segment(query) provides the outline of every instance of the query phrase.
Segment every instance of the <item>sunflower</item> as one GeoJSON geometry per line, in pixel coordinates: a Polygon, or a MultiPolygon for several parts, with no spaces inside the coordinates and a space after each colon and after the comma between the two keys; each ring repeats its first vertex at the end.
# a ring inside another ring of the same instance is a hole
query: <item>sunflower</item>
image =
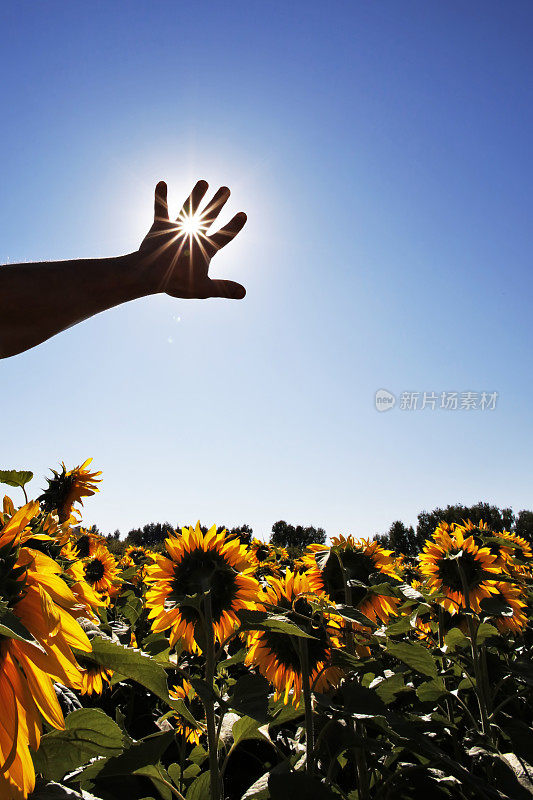
{"type": "Polygon", "coordinates": [[[519,582],[526,577],[531,577],[532,563],[533,555],[532,548],[529,542],[515,533],[504,531],[497,535],[504,539],[508,553],[506,568],[509,573],[519,582]]]}
{"type": "Polygon", "coordinates": [[[476,524],[470,520],[466,520],[461,524],[456,524],[448,530],[461,530],[465,539],[469,536],[473,537],[474,544],[479,548],[485,547],[489,549],[490,553],[495,556],[494,567],[498,567],[500,571],[509,572],[509,566],[513,561],[513,555],[514,545],[511,540],[511,535],[506,532],[495,532],[490,529],[487,524],[482,521],[476,524]]]}
{"type": "Polygon", "coordinates": [[[238,624],[237,611],[244,608],[252,608],[260,585],[252,576],[254,564],[245,546],[241,545],[239,539],[227,539],[224,531],[218,533],[215,525],[204,534],[198,522],[196,527],[183,528],[181,536],[175,535],[166,539],[165,546],[168,556],[156,555],[156,563],[146,567],[146,582],[151,586],[146,594],[146,603],[154,632],[170,629],[170,647],[174,646],[181,637],[185,647],[192,652],[197,652],[202,648],[198,641],[200,631],[199,625],[202,615],[198,606],[205,594],[210,593],[215,638],[222,643],[238,624]],[[199,596],[196,600],[186,601],[190,596],[199,596]]]}
{"type": "Polygon", "coordinates": [[[120,562],[120,566],[123,568],[127,568],[133,566],[142,566],[149,561],[153,560],[151,554],[144,547],[140,546],[130,545],[126,549],[124,554],[120,562]]]}
{"type": "Polygon", "coordinates": [[[104,605],[108,605],[110,595],[115,594],[114,589],[119,580],[114,556],[110,553],[106,546],[99,544],[94,549],[92,555],[85,559],[74,562],[67,571],[67,575],[74,580],[73,590],[80,598],[85,605],[93,608],[104,605]]]}
{"type": "Polygon", "coordinates": [[[343,603],[347,601],[346,584],[349,583],[350,605],[354,606],[372,621],[386,623],[395,612],[400,602],[396,597],[377,593],[371,590],[372,585],[387,582],[397,583],[400,579],[400,571],[391,550],[386,550],[374,540],[356,539],[352,536],[341,536],[332,538],[331,547],[318,544],[311,544],[302,558],[302,564],[309,570],[309,578],[315,588],[326,592],[335,603],[343,603]]]}
{"type": "MultiPolygon", "coordinates": [[[[271,578],[269,585],[259,593],[257,604],[259,609],[284,613],[287,619],[301,627],[313,638],[302,640],[307,644],[311,685],[315,691],[324,692],[331,686],[337,685],[342,675],[341,670],[328,664],[331,660],[331,646],[339,647],[340,619],[329,614],[316,614],[307,597],[328,602],[324,592],[318,591],[305,573],[299,574],[288,570],[282,579],[271,578]]],[[[298,706],[302,691],[302,671],[299,644],[300,639],[274,630],[251,632],[247,637],[247,652],[245,664],[255,666],[275,687],[275,700],[283,695],[286,705],[292,689],[292,704],[298,706]]]]}
{"type": "Polygon", "coordinates": [[[199,721],[199,724],[195,726],[185,718],[180,716],[178,712],[175,713],[175,721],[176,731],[184,737],[186,741],[192,744],[198,745],[200,741],[200,737],[204,732],[206,725],[199,720],[204,720],[205,714],[203,704],[196,694],[192,686],[187,680],[183,680],[182,684],[173,687],[168,693],[172,699],[182,700],[195,719],[199,721]]]}
{"type": "Polygon", "coordinates": [[[48,511],[57,510],[60,523],[68,520],[71,514],[74,503],[78,502],[83,505],[82,498],[94,495],[99,489],[96,484],[101,482],[101,472],[91,472],[88,468],[93,459],[88,459],[79,466],[67,471],[64,462],[60,473],[52,469],[53,478],[47,479],[49,485],[39,498],[43,510],[48,511]]]}
{"type": "Polygon", "coordinates": [[[272,576],[281,577],[283,566],[282,562],[288,560],[288,556],[287,552],[284,548],[272,546],[257,539],[253,539],[249,546],[249,550],[256,563],[254,574],[256,578],[268,578],[268,576],[272,576]]]}
{"type": "Polygon", "coordinates": [[[468,531],[463,526],[457,525],[451,526],[441,523],[437,528],[431,540],[427,541],[423,550],[419,557],[420,571],[426,577],[429,590],[444,595],[438,601],[451,615],[469,606],[476,612],[480,613],[480,601],[496,592],[491,583],[494,579],[494,575],[502,572],[497,564],[498,556],[490,552],[489,548],[476,545],[472,535],[464,536],[468,531]]]}
{"type": "Polygon", "coordinates": [[[38,750],[42,728],[41,717],[54,728],[64,728],[64,718],[53,687],[54,680],[74,688],[81,687],[81,673],[71,648],[75,647],[88,653],[91,649],[89,641],[74,617],[78,607],[76,598],[60,576],[61,568],[46,554],[20,544],[27,538],[28,524],[39,511],[38,503],[29,503],[7,519],[3,518],[0,533],[0,615],[6,631],[11,624],[18,627],[19,639],[4,634],[0,635],[0,758],[2,765],[0,775],[0,796],[12,800],[26,797],[35,787],[35,775],[29,749],[38,750]]]}
{"type": "Polygon", "coordinates": [[[110,684],[113,671],[79,656],[78,661],[82,668],[81,677],[81,687],[80,691],[82,695],[89,695],[96,694],[101,695],[106,687],[106,684],[110,684]]]}
{"type": "Polygon", "coordinates": [[[495,615],[494,620],[498,630],[502,633],[508,632],[519,633],[524,629],[527,624],[527,604],[520,599],[521,593],[521,588],[506,581],[497,581],[493,583],[494,592],[493,597],[500,600],[512,610],[512,615],[495,615]]]}

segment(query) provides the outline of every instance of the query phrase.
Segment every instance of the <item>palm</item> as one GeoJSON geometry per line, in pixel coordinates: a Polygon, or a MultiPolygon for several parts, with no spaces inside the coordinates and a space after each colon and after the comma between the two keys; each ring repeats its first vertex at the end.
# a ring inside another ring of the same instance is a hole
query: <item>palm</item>
{"type": "Polygon", "coordinates": [[[150,262],[157,277],[159,290],[175,297],[188,298],[226,297],[240,300],[246,293],[244,287],[236,281],[209,279],[208,271],[212,257],[238,234],[246,222],[246,215],[242,212],[234,216],[228,224],[214,233],[207,233],[219,214],[230,195],[230,190],[222,186],[201,213],[197,213],[199,206],[208,189],[206,181],[198,181],[175,221],[169,219],[167,200],[167,185],[163,182],[158,183],[155,192],[155,204],[154,223],[139,248],[139,253],[150,262]],[[191,222],[193,218],[197,226],[193,232],[191,222]]]}

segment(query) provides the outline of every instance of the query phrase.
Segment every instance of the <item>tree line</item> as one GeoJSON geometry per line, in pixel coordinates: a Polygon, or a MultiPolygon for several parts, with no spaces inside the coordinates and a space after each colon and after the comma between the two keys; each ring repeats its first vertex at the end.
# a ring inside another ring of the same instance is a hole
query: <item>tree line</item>
{"type": "MultiPolygon", "coordinates": [[[[408,557],[416,556],[422,549],[426,540],[431,536],[439,522],[458,523],[470,519],[475,525],[483,521],[495,532],[506,530],[514,532],[533,545],[533,511],[523,510],[515,515],[511,508],[502,508],[481,501],[469,507],[459,503],[436,509],[429,512],[424,510],[418,516],[416,526],[408,525],[399,520],[394,521],[386,534],[376,534],[375,539],[382,545],[408,557]]],[[[126,546],[133,545],[158,550],[162,549],[164,541],[172,531],[181,529],[182,525],[178,524],[174,526],[167,522],[151,522],[141,527],[131,529],[123,539],[119,530],[106,536],[109,549],[118,555],[124,552],[126,546]]],[[[294,525],[281,519],[273,524],[269,542],[273,546],[286,548],[292,557],[299,555],[308,545],[313,543],[326,544],[326,532],[322,527],[294,525]]],[[[217,531],[227,530],[229,535],[238,537],[245,544],[249,544],[253,537],[253,528],[246,523],[236,527],[218,526],[217,531]]],[[[95,525],[91,530],[101,533],[95,525]]],[[[207,527],[202,526],[202,530],[206,533],[207,527]]]]}
{"type": "Polygon", "coordinates": [[[444,508],[437,508],[430,512],[423,511],[418,515],[416,528],[409,526],[398,520],[393,522],[389,530],[386,534],[375,537],[382,545],[406,556],[414,557],[421,551],[426,540],[431,536],[439,522],[444,521],[450,524],[470,520],[477,526],[484,521],[493,532],[511,531],[522,537],[533,546],[533,512],[528,510],[522,510],[515,515],[511,508],[501,508],[481,501],[471,506],[465,506],[461,504],[448,505],[444,508]]]}

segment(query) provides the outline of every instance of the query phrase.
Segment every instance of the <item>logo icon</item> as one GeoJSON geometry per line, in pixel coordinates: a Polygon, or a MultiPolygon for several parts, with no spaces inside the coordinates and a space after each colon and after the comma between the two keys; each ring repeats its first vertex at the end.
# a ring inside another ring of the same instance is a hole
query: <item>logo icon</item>
{"type": "Polygon", "coordinates": [[[394,394],[384,389],[381,389],[375,392],[375,406],[377,411],[382,412],[387,411],[393,408],[396,402],[396,398],[394,394]]]}

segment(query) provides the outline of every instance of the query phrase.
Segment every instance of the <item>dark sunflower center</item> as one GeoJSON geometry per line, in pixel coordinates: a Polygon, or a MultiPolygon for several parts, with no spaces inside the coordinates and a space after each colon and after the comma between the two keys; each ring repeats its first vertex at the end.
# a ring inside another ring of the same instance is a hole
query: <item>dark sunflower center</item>
{"type": "Polygon", "coordinates": [[[87,558],[90,554],[90,539],[88,535],[83,535],[76,541],[75,548],[80,558],[87,558]]]}
{"type": "Polygon", "coordinates": [[[447,588],[455,592],[463,592],[463,585],[460,573],[460,567],[465,577],[466,583],[469,589],[473,589],[479,586],[484,580],[484,572],[481,562],[471,553],[467,551],[463,551],[460,560],[448,558],[444,557],[438,561],[438,577],[447,588]]]}
{"type": "Polygon", "coordinates": [[[143,562],[145,558],[145,554],[144,551],[134,551],[129,553],[129,555],[135,565],[139,565],[143,562]]]}
{"type": "MultiPolygon", "coordinates": [[[[218,623],[224,611],[229,611],[237,592],[236,573],[234,569],[218,551],[212,550],[205,551],[198,548],[193,551],[185,554],[180,563],[175,565],[171,594],[166,598],[170,601],[177,601],[182,600],[184,596],[203,594],[210,591],[213,622],[218,623]]],[[[185,605],[179,610],[187,622],[197,622],[200,618],[197,609],[185,605]]]]}
{"type": "Polygon", "coordinates": [[[88,671],[89,673],[94,674],[98,673],[101,669],[100,665],[81,655],[77,655],[76,658],[77,662],[81,668],[88,671]]]}
{"type": "Polygon", "coordinates": [[[269,548],[265,546],[259,546],[256,550],[256,556],[259,561],[263,561],[264,560],[268,557],[269,553],[269,548]]]}
{"type": "Polygon", "coordinates": [[[89,583],[96,583],[104,577],[105,569],[103,563],[98,559],[94,559],[86,565],[85,571],[86,579],[89,583]]]}
{"type": "Polygon", "coordinates": [[[185,703],[196,720],[202,720],[205,715],[204,707],[202,702],[199,697],[195,695],[192,700],[189,700],[185,703]]]}
{"type": "MultiPolygon", "coordinates": [[[[372,558],[365,553],[354,550],[346,549],[340,555],[347,580],[356,580],[368,585],[370,580],[370,575],[376,571],[376,567],[372,558]]],[[[343,571],[339,562],[339,558],[335,552],[331,553],[322,572],[325,589],[335,602],[343,602],[345,598],[345,584],[343,571]]],[[[351,586],[352,601],[355,606],[362,601],[367,593],[365,587],[351,586]]]]}
{"type": "MultiPolygon", "coordinates": [[[[313,613],[311,605],[303,598],[299,598],[294,605],[294,609],[287,614],[287,619],[297,625],[314,638],[304,640],[308,648],[309,666],[312,673],[320,663],[327,659],[328,653],[328,639],[326,630],[323,626],[314,624],[312,617],[313,613]],[[307,620],[301,618],[306,616],[307,620]]],[[[263,641],[271,652],[277,659],[279,663],[292,669],[297,673],[301,672],[301,665],[299,651],[299,638],[272,631],[267,631],[262,634],[263,641]]]]}

